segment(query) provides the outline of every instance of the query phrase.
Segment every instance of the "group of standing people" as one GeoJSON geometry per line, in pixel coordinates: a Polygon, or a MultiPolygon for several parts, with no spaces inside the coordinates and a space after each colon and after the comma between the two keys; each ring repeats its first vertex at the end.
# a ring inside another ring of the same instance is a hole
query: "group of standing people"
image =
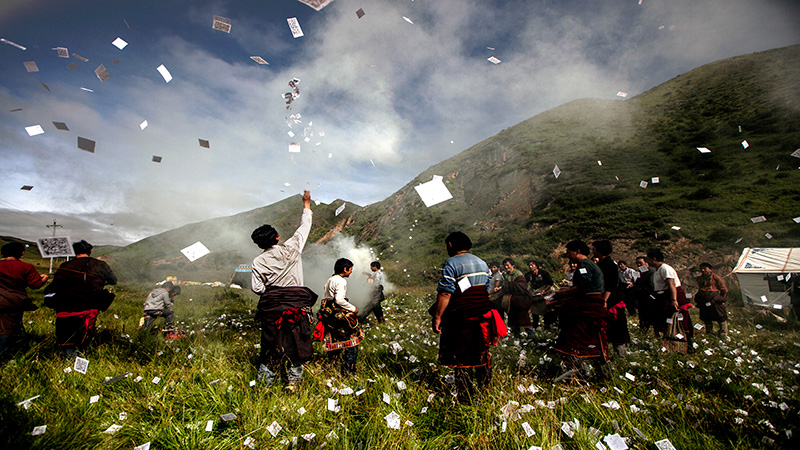
{"type": "MultiPolygon", "coordinates": [[[[90,257],[93,246],[83,240],[72,244],[75,258],[63,263],[54,274],[53,280],[45,289],[45,305],[56,311],[55,327],[57,344],[63,356],[68,359],[74,358],[78,349],[86,346],[95,334],[97,317],[100,311],[105,311],[114,300],[114,294],[103,288],[117,283],[116,277],[106,262],[90,257]]],[[[40,288],[49,279],[48,275],[39,275],[33,265],[20,261],[24,251],[24,244],[12,242],[5,245],[0,250],[2,257],[0,261],[0,351],[12,343],[13,335],[17,334],[23,329],[22,318],[23,312],[38,309],[27,296],[25,288],[40,288]]]]}

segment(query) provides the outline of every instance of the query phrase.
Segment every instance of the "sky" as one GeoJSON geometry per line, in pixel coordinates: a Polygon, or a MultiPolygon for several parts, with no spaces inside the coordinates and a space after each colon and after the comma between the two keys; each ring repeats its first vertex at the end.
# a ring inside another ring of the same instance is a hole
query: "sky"
{"type": "Polygon", "coordinates": [[[789,0],[435,0],[334,0],[319,12],[296,0],[170,0],[104,1],[4,0],[0,6],[0,38],[26,48],[0,42],[0,234],[34,240],[51,234],[54,220],[57,234],[102,245],[124,245],[185,224],[234,214],[267,205],[309,189],[313,199],[326,203],[341,199],[364,205],[384,200],[427,168],[523,120],[574,99],[590,97],[625,101],[618,91],[633,96],[699,66],[723,58],[800,43],[800,2],[789,0]],[[230,33],[212,28],[214,15],[230,19],[230,33]],[[294,38],[286,19],[295,17],[305,35],[294,38]],[[285,97],[294,78],[299,92],[287,109],[285,97]],[[95,142],[94,154],[77,148],[79,137],[95,142]],[[94,71],[102,64],[110,76],[102,83],[94,71]],[[163,64],[173,78],[168,83],[156,69],[163,64]],[[26,128],[38,126],[45,132],[31,137],[26,128]],[[111,44],[118,37],[128,43],[122,50],[111,44]],[[69,58],[59,57],[56,47],[66,47],[69,58]],[[25,63],[34,61],[39,71],[29,72],[25,63]],[[257,64],[250,56],[259,56],[270,64],[257,64]],[[63,122],[70,130],[59,130],[52,122],[63,122]],[[300,144],[300,152],[290,152],[290,143],[300,144]]]}

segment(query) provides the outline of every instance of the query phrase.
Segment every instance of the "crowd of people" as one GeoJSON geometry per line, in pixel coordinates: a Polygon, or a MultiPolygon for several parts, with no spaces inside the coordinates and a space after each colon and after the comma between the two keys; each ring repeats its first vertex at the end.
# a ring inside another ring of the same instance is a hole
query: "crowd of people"
{"type": "MultiPolygon", "coordinates": [[[[449,258],[445,261],[437,288],[436,302],[430,307],[432,331],[440,335],[438,360],[441,365],[454,368],[458,399],[468,403],[474,394],[473,377],[480,388],[492,381],[490,348],[510,333],[525,344],[536,340],[539,326],[559,328],[554,349],[563,355],[564,374],[585,377],[594,365],[596,378],[608,378],[612,358],[624,359],[630,338],[628,316],[638,316],[640,329],[647,333],[651,327],[669,351],[693,352],[694,327],[688,310],[693,306],[675,270],[668,264],[661,250],[653,249],[636,259],[636,270],[612,259],[613,247],[609,240],[598,240],[589,245],[579,239],[567,243],[565,255],[569,269],[558,285],[540,261],[527,261],[528,272],[523,273],[512,258],[488,264],[470,252],[473,243],[465,233],[453,231],[443,242],[449,258]]],[[[364,338],[358,308],[347,299],[347,281],[355,267],[346,257],[336,260],[314,321],[312,310],[319,296],[304,284],[301,256],[312,226],[311,193],[305,190],[300,225],[293,235],[280,244],[278,231],[268,224],[255,229],[250,238],[263,251],[252,261],[252,291],[260,296],[255,317],[260,324],[261,338],[257,367],[258,378],[266,385],[272,385],[278,377],[285,378],[287,391],[295,391],[303,375],[303,367],[314,354],[313,341],[320,341],[330,363],[341,360],[341,372],[344,376],[355,374],[359,345],[364,338]]],[[[65,358],[71,358],[92,337],[98,312],[108,309],[115,295],[104,288],[118,281],[107,263],[91,257],[92,246],[84,240],[73,244],[76,257],[60,266],[45,291],[45,305],[56,310],[56,340],[65,358]]],[[[26,288],[40,288],[49,278],[38,274],[33,266],[20,260],[25,246],[13,243],[3,246],[0,262],[0,351],[22,327],[22,312],[37,308],[26,295],[26,288]]],[[[695,301],[707,331],[712,332],[716,322],[720,334],[727,333],[726,285],[707,262],[702,264],[695,301]]],[[[144,303],[143,329],[150,330],[158,317],[164,317],[166,330],[174,326],[173,300],[181,288],[168,281],[150,293],[144,303]]],[[[374,260],[367,275],[372,288],[367,314],[373,313],[379,323],[383,323],[384,278],[380,262],[374,260]]]]}

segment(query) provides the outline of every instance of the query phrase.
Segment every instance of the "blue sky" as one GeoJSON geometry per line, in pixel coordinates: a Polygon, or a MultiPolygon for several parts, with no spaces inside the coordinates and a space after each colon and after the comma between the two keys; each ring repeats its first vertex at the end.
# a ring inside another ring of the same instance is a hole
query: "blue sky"
{"type": "Polygon", "coordinates": [[[794,1],[706,0],[579,0],[476,1],[466,0],[336,0],[318,12],[295,0],[227,1],[5,1],[0,8],[0,37],[27,47],[26,51],[0,43],[0,234],[34,239],[50,233],[44,226],[56,219],[65,226],[58,233],[100,244],[125,244],[180,225],[257,208],[310,188],[313,198],[327,203],[340,198],[364,205],[384,199],[429,167],[508,127],[555,106],[580,97],[615,98],[619,90],[635,95],[695,67],[726,57],[800,43],[800,4],[794,1]],[[288,112],[282,97],[292,77],[300,79],[300,94],[288,112]],[[211,28],[214,14],[232,19],[230,35],[211,28]],[[294,39],[285,19],[296,16],[306,36],[294,39]],[[77,149],[78,136],[97,141],[94,154],[77,149]],[[59,58],[54,47],[63,47],[89,60],[59,58]],[[112,76],[102,84],[93,71],[102,63],[112,76]],[[175,78],[167,84],[155,69],[163,63],[175,78]],[[46,133],[30,137],[24,127],[40,124],[46,133]],[[110,44],[118,36],[129,43],[122,51],[110,44]],[[28,73],[22,63],[34,60],[40,71],[28,73]],[[301,153],[289,153],[289,142],[301,143],[301,153]],[[289,114],[300,114],[300,123],[286,124],[289,114]],[[257,65],[249,56],[262,56],[270,65],[257,65]],[[70,131],[56,130],[53,121],[66,123],[70,131]],[[486,61],[492,55],[503,61],[496,65],[486,61]],[[198,139],[209,140],[210,148],[200,147],[198,139]],[[367,13],[361,20],[355,14],[360,7],[367,13]]]}

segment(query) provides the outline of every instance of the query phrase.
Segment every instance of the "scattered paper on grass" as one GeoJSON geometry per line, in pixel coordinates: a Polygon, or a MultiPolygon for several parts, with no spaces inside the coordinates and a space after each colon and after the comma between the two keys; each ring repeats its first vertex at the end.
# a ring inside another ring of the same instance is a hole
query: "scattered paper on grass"
{"type": "Polygon", "coordinates": [[[654,443],[657,449],[660,450],[677,450],[669,440],[670,439],[662,439],[664,440],[657,441],[654,443]]]}
{"type": "Polygon", "coordinates": [[[388,405],[391,403],[391,399],[389,395],[388,394],[384,392],[383,394],[382,392],[382,401],[388,405]]]}
{"type": "Polygon", "coordinates": [[[154,384],[158,384],[160,382],[161,378],[159,377],[154,377],[151,382],[154,384]]]}
{"type": "Polygon", "coordinates": [[[220,415],[220,416],[221,419],[226,422],[231,421],[236,419],[237,417],[235,413],[227,413],[225,414],[220,415]]]}
{"type": "Polygon", "coordinates": [[[95,396],[91,396],[89,402],[91,404],[97,403],[99,401],[100,397],[99,395],[93,395],[95,396]]]}
{"type": "Polygon", "coordinates": [[[765,222],[767,221],[766,217],[762,215],[763,216],[754,217],[750,219],[753,224],[758,223],[765,222]]]}
{"type": "Polygon", "coordinates": [[[391,429],[400,429],[400,417],[395,411],[391,411],[389,414],[384,417],[387,423],[387,427],[391,429]]]}
{"type": "Polygon", "coordinates": [[[213,420],[208,420],[206,425],[205,430],[206,432],[210,432],[213,430],[213,426],[214,422],[213,420]]]}
{"type": "Polygon", "coordinates": [[[105,434],[113,434],[123,427],[122,425],[112,424],[104,431],[102,432],[105,434]]]}
{"type": "Polygon", "coordinates": [[[76,372],[83,374],[86,374],[88,368],[89,362],[88,360],[80,357],[76,357],[76,359],[74,363],[73,368],[76,372]]]}
{"type": "Polygon", "coordinates": [[[134,448],[134,450],[149,450],[150,448],[150,442],[147,442],[143,444],[134,448]]]}
{"type": "Polygon", "coordinates": [[[274,437],[282,430],[282,427],[276,422],[278,421],[273,421],[268,427],[267,429],[270,434],[274,437]]]}
{"type": "Polygon", "coordinates": [[[620,409],[620,406],[618,402],[614,400],[611,400],[600,405],[611,409],[616,410],[620,409]]]}
{"type": "Polygon", "coordinates": [[[747,140],[743,140],[741,143],[744,149],[750,148],[748,147],[750,146],[747,140]]]}
{"type": "Polygon", "coordinates": [[[46,431],[47,425],[41,425],[43,426],[38,426],[34,427],[31,433],[32,436],[36,436],[44,434],[46,431]]]}
{"type": "Polygon", "coordinates": [[[712,151],[705,147],[697,147],[697,150],[701,153],[712,153],[710,152],[712,151]]]}

